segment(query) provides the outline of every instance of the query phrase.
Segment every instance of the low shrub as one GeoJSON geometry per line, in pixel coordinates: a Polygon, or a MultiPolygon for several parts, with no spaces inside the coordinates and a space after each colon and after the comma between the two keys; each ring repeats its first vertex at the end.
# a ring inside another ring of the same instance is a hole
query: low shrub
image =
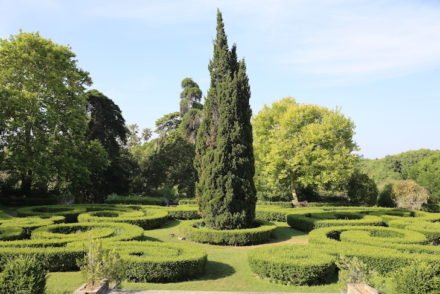
{"type": "Polygon", "coordinates": [[[181,226],[181,233],[187,238],[195,242],[223,245],[229,245],[240,246],[267,242],[271,237],[273,232],[276,228],[275,224],[263,221],[258,221],[255,228],[251,228],[231,230],[219,230],[206,227],[205,228],[203,222],[189,222],[181,226]]]}
{"type": "Polygon", "coordinates": [[[47,272],[44,263],[39,256],[27,255],[22,255],[9,259],[5,262],[3,273],[0,274],[0,294],[22,293],[31,294],[44,294],[46,286],[47,272]]]}
{"type": "Polygon", "coordinates": [[[349,242],[361,244],[374,245],[380,246],[387,243],[410,244],[422,244],[427,241],[426,237],[421,233],[401,229],[380,227],[370,228],[367,230],[358,230],[354,228],[351,230],[345,231],[340,234],[340,240],[344,242],[349,242]]]}
{"type": "Polygon", "coordinates": [[[357,257],[349,258],[344,256],[340,256],[337,261],[336,264],[339,270],[338,277],[338,283],[341,289],[345,291],[348,283],[363,283],[371,285],[373,278],[375,273],[370,270],[364,262],[360,261],[357,257]]]}
{"type": "Polygon", "coordinates": [[[93,289],[99,285],[101,280],[106,279],[112,284],[117,287],[121,282],[124,276],[125,266],[120,257],[119,253],[114,249],[104,249],[101,240],[92,240],[88,244],[86,253],[83,259],[78,260],[78,265],[80,268],[81,272],[87,281],[87,287],[93,289]]]}
{"type": "Polygon", "coordinates": [[[143,210],[124,211],[106,210],[83,213],[78,216],[78,222],[82,223],[87,222],[104,222],[127,223],[132,224],[141,227],[146,230],[156,228],[161,226],[168,221],[168,212],[164,210],[160,209],[141,209],[143,210]]]}
{"type": "Polygon", "coordinates": [[[34,206],[24,207],[17,209],[17,215],[20,217],[31,216],[44,217],[61,216],[65,216],[65,221],[70,223],[77,221],[77,216],[81,213],[87,212],[87,207],[80,205],[51,205],[49,206],[34,206]]]}
{"type": "Polygon", "coordinates": [[[284,284],[303,285],[311,285],[327,283],[334,277],[336,272],[335,261],[335,257],[322,253],[318,250],[309,246],[295,245],[289,245],[285,246],[278,246],[261,248],[253,250],[248,254],[248,259],[251,270],[262,278],[266,278],[272,281],[284,284]]]}

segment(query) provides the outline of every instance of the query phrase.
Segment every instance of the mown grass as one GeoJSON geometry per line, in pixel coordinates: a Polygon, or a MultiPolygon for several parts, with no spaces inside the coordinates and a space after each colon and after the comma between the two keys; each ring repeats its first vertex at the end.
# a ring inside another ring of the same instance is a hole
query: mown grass
{"type": "MultiPolygon", "coordinates": [[[[235,247],[219,246],[193,243],[191,244],[207,251],[209,260],[205,275],[195,280],[173,283],[139,283],[123,282],[122,288],[129,290],[177,290],[222,291],[250,291],[293,292],[307,292],[336,293],[339,291],[336,283],[319,286],[290,286],[271,283],[256,276],[249,267],[247,260],[247,252],[258,246],[235,247]]],[[[77,272],[69,272],[67,273],[50,273],[48,281],[48,293],[72,293],[83,281],[81,274],[77,272]]],[[[275,237],[270,244],[258,245],[259,246],[275,246],[288,243],[307,244],[307,235],[301,232],[291,229],[286,223],[276,223],[279,227],[275,233],[275,237]]],[[[185,240],[178,240],[180,221],[172,221],[162,228],[158,229],[145,231],[145,235],[152,241],[178,242],[192,243],[185,240]]]]}

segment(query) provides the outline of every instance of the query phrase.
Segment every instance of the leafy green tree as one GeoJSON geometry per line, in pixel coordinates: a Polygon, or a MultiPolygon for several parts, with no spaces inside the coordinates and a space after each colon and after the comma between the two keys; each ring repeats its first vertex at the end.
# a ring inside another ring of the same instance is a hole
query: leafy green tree
{"type": "Polygon", "coordinates": [[[345,186],[354,170],[354,165],[357,159],[353,152],[357,147],[353,140],[354,128],[353,122],[345,117],[338,111],[314,105],[297,104],[293,98],[286,98],[274,103],[270,107],[266,106],[254,117],[253,121],[255,142],[256,166],[257,173],[256,177],[257,189],[259,193],[277,195],[290,193],[295,200],[301,200],[305,197],[300,193],[304,188],[323,189],[321,190],[341,189],[345,186]]]}
{"type": "Polygon", "coordinates": [[[75,55],[69,47],[56,44],[48,39],[43,38],[37,33],[21,33],[0,41],[0,92],[2,96],[0,115],[2,119],[0,135],[1,150],[3,161],[3,167],[10,176],[16,179],[20,186],[23,194],[29,195],[34,187],[42,187],[47,190],[50,182],[51,188],[56,189],[67,185],[74,176],[74,171],[83,167],[85,163],[81,159],[81,155],[87,147],[85,136],[87,125],[85,87],[92,83],[88,73],[78,68],[75,55]]]}
{"type": "Polygon", "coordinates": [[[378,195],[378,189],[376,183],[370,178],[365,174],[357,170],[356,169],[350,178],[347,188],[347,195],[349,199],[352,203],[366,205],[372,205],[376,204],[377,199],[378,195]]]}
{"type": "Polygon", "coordinates": [[[255,216],[256,194],[253,178],[255,173],[254,166],[252,128],[250,121],[251,111],[249,103],[250,95],[250,88],[244,60],[238,61],[235,46],[229,50],[221,13],[217,11],[217,32],[214,44],[214,55],[209,64],[209,69],[211,76],[211,81],[203,112],[203,120],[199,129],[196,145],[196,156],[195,165],[198,172],[197,195],[201,212],[207,226],[220,229],[230,229],[243,228],[252,226],[255,216]]]}
{"type": "Polygon", "coordinates": [[[163,137],[170,133],[178,128],[181,122],[180,112],[174,112],[165,115],[160,118],[156,121],[156,128],[155,132],[161,137],[163,137]]]}
{"type": "Polygon", "coordinates": [[[440,151],[437,151],[426,157],[413,166],[412,167],[409,172],[409,176],[423,186],[429,190],[433,198],[440,202],[440,151]]]}

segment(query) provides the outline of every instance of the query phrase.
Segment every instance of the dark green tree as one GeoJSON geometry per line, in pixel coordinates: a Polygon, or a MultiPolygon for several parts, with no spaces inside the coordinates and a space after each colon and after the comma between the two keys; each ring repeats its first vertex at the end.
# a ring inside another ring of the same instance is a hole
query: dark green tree
{"type": "Polygon", "coordinates": [[[203,108],[200,102],[202,97],[202,92],[199,87],[199,85],[190,78],[186,78],[181,81],[182,91],[179,98],[181,98],[180,105],[180,113],[182,118],[191,108],[195,108],[199,109],[203,108]]]}
{"type": "Polygon", "coordinates": [[[253,179],[255,171],[252,141],[251,110],[249,105],[250,89],[244,60],[238,61],[235,46],[229,50],[221,13],[217,11],[217,32],[214,44],[214,55],[209,64],[209,69],[211,76],[211,82],[203,113],[203,119],[198,134],[196,145],[196,156],[195,165],[197,169],[199,179],[196,190],[200,210],[208,227],[220,229],[234,229],[252,227],[255,217],[256,191],[253,179]]]}
{"type": "Polygon", "coordinates": [[[347,195],[351,202],[355,204],[368,205],[376,205],[377,199],[379,192],[376,183],[370,178],[365,174],[357,170],[351,175],[351,176],[348,182],[347,189],[347,195]]]}
{"type": "Polygon", "coordinates": [[[121,194],[128,193],[131,162],[127,155],[128,155],[122,147],[127,143],[128,130],[125,124],[125,120],[119,107],[112,100],[96,90],[87,91],[88,113],[90,118],[87,136],[88,140],[98,140],[104,148],[108,155],[109,165],[101,174],[95,174],[93,181],[95,184],[91,193],[95,195],[94,202],[100,202],[107,195],[111,193],[116,193],[121,194]]]}
{"type": "Polygon", "coordinates": [[[186,78],[181,82],[182,88],[180,106],[180,115],[182,120],[180,124],[179,129],[183,136],[187,138],[190,143],[195,144],[198,129],[202,120],[202,110],[203,106],[200,102],[202,96],[202,92],[199,87],[197,83],[190,78],[186,78]]]}

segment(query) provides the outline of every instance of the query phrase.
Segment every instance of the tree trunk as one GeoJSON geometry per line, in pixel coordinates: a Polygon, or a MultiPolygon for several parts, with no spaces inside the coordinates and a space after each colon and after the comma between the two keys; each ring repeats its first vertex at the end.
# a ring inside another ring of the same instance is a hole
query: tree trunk
{"type": "Polygon", "coordinates": [[[23,174],[22,177],[21,186],[21,190],[22,194],[26,196],[30,196],[31,192],[32,182],[32,171],[28,169],[27,173],[23,174]]]}

